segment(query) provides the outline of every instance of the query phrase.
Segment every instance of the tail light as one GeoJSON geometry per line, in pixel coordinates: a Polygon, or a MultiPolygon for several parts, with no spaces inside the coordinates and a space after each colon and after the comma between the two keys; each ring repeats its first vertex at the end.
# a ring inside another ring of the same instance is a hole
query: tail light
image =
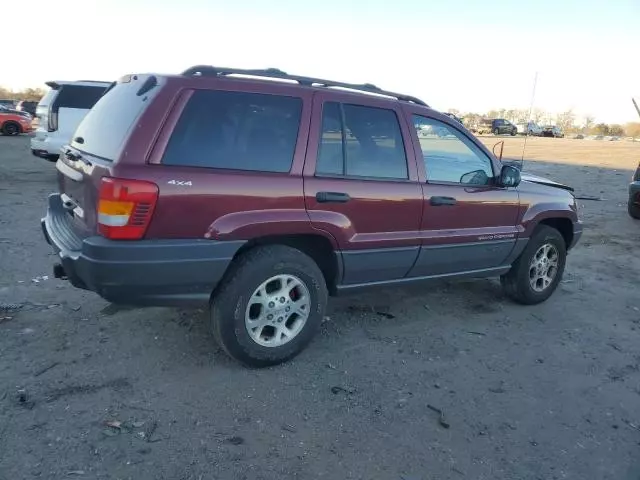
{"type": "Polygon", "coordinates": [[[127,240],[136,240],[144,237],[155,208],[158,197],[158,186],[152,182],[103,177],[100,184],[98,207],[98,232],[103,236],[110,239],[127,240]]]}
{"type": "Polygon", "coordinates": [[[48,114],[48,123],[47,127],[49,132],[53,132],[58,130],[58,114],[57,112],[53,112],[53,108],[50,108],[48,114]]]}

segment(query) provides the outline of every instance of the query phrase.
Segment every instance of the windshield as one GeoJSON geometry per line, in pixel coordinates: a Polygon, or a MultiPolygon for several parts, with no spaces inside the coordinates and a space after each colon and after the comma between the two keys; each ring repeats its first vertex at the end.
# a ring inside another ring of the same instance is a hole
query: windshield
{"type": "Polygon", "coordinates": [[[152,78],[148,75],[127,76],[126,79],[117,83],[102,96],[85,117],[76,130],[71,145],[78,150],[101,158],[110,161],[116,160],[120,154],[129,132],[143,111],[149,100],[158,91],[157,80],[153,77],[154,87],[140,95],[141,88],[150,84],[147,80],[152,78]]]}

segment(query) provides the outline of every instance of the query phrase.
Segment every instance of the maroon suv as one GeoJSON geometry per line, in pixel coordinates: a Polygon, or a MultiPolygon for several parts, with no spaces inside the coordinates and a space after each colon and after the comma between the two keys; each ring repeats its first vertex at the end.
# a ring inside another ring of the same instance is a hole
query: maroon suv
{"type": "Polygon", "coordinates": [[[54,268],[55,277],[68,278],[74,286],[94,291],[113,303],[144,305],[211,304],[211,329],[229,355],[253,367],[275,364],[293,357],[310,341],[322,320],[328,294],[442,278],[500,276],[508,294],[523,304],[537,304],[551,296],[562,276],[568,251],[583,233],[571,188],[544,179],[521,176],[519,169],[501,163],[461,124],[413,97],[385,91],[370,84],[359,85],[288,75],[278,70],[244,70],[197,66],[175,76],[129,75],[114,83],[83,120],[57,164],[59,193],[51,195],[42,230],[61,260],[54,268]]]}

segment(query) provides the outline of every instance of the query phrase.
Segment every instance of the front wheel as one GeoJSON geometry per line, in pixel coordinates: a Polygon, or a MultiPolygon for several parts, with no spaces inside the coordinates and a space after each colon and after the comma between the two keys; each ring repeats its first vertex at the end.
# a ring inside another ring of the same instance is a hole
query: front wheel
{"type": "Polygon", "coordinates": [[[493,134],[496,136],[500,135],[499,134],[499,130],[497,128],[493,130],[493,134]]]}
{"type": "Polygon", "coordinates": [[[542,224],[535,231],[521,255],[514,263],[509,272],[501,277],[501,282],[508,296],[519,303],[529,305],[537,304],[545,301],[553,294],[562,278],[566,263],[566,247],[564,239],[558,230],[542,224]]]}
{"type": "Polygon", "coordinates": [[[218,342],[231,357],[250,367],[264,367],[281,363],[293,358],[305,348],[317,331],[323,319],[328,293],[323,275],[316,263],[307,255],[296,249],[281,244],[256,248],[241,256],[231,268],[218,292],[214,294],[211,304],[210,322],[213,333],[218,342]]]}

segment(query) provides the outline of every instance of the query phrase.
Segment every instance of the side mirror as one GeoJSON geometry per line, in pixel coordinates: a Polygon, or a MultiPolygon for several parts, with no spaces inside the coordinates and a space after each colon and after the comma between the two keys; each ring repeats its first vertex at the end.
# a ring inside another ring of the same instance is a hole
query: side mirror
{"type": "Polygon", "coordinates": [[[489,177],[484,170],[477,170],[465,174],[461,176],[460,181],[461,184],[472,185],[487,185],[489,182],[489,177]]]}
{"type": "Polygon", "coordinates": [[[521,174],[519,169],[513,166],[509,165],[504,165],[501,170],[500,175],[499,182],[500,186],[505,187],[516,187],[520,184],[521,180],[521,174]]]}

